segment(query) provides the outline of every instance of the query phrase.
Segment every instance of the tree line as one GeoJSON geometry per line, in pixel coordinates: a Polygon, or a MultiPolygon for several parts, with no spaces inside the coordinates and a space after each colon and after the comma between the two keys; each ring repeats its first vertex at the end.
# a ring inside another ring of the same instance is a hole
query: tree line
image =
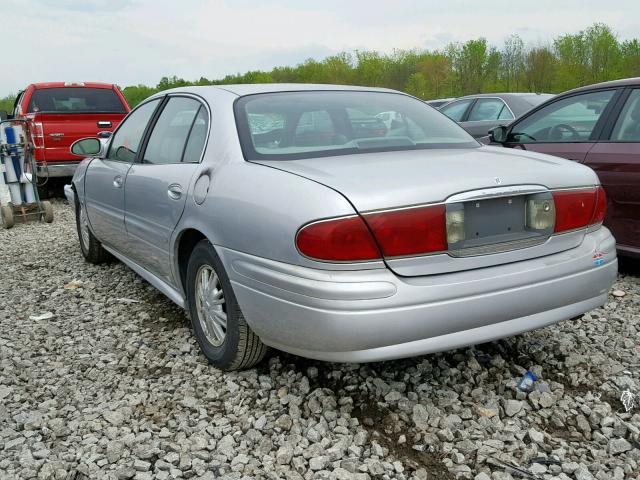
{"type": "MultiPolygon", "coordinates": [[[[576,33],[561,35],[548,44],[528,45],[516,34],[508,36],[500,47],[489,44],[485,38],[474,39],[461,43],[451,43],[439,50],[396,50],[389,54],[370,51],[345,52],[319,60],[309,59],[295,66],[278,66],[269,71],[252,71],[225,76],[222,80],[203,77],[196,81],[186,80],[175,76],[162,78],[156,86],[137,85],[124,87],[123,93],[132,107],[156,92],[176,87],[192,85],[219,85],[241,83],[325,83],[359,85],[391,88],[404,91],[423,99],[454,97],[475,93],[524,91],[550,93],[557,93],[580,86],[618,78],[640,76],[640,40],[632,39],[621,41],[610,27],[600,22],[576,33]]],[[[10,110],[13,103],[12,95],[0,100],[0,109],[10,110]]]]}

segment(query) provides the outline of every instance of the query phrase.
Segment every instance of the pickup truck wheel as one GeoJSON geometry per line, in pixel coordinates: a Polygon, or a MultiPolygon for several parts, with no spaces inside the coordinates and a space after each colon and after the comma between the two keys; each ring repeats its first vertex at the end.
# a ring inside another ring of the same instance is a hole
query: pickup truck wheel
{"type": "Polygon", "coordinates": [[[81,249],[83,256],[89,263],[96,264],[102,263],[110,259],[110,254],[103,248],[101,243],[92,233],[89,226],[85,208],[78,202],[76,202],[76,223],[78,236],[81,249]]]}
{"type": "Polygon", "coordinates": [[[240,309],[223,265],[211,244],[206,240],[202,240],[195,247],[190,257],[187,269],[186,286],[189,313],[194,333],[202,351],[211,364],[223,370],[238,370],[250,368],[262,360],[267,353],[268,349],[248,325],[240,309]]]}
{"type": "Polygon", "coordinates": [[[43,211],[42,219],[47,223],[52,223],[54,219],[54,213],[52,205],[49,201],[44,201],[41,203],[43,211]]]}
{"type": "Polygon", "coordinates": [[[1,207],[0,208],[0,214],[2,218],[3,225],[5,229],[11,229],[14,225],[14,221],[13,210],[11,206],[6,205],[1,207]]]}

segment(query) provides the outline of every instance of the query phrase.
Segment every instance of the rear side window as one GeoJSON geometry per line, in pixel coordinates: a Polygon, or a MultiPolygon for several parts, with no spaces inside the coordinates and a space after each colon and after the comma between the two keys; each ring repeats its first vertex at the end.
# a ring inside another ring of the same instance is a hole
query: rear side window
{"type": "Polygon", "coordinates": [[[472,108],[467,121],[487,121],[494,120],[513,119],[513,116],[504,102],[497,98],[479,98],[472,108]]]}
{"type": "Polygon", "coordinates": [[[30,101],[28,111],[34,113],[40,112],[47,113],[126,113],[125,108],[115,91],[111,89],[79,87],[56,88],[38,89],[34,91],[30,101]]]}
{"type": "Polygon", "coordinates": [[[194,122],[188,139],[182,161],[185,163],[197,163],[200,161],[205,144],[208,130],[208,118],[207,111],[204,106],[201,106],[194,122]]]}
{"type": "MultiPolygon", "coordinates": [[[[172,97],[165,106],[156,123],[150,136],[144,155],[144,163],[157,164],[181,163],[187,140],[201,105],[198,101],[191,98],[181,97],[172,97]]],[[[195,134],[202,131],[201,124],[195,134]]]]}

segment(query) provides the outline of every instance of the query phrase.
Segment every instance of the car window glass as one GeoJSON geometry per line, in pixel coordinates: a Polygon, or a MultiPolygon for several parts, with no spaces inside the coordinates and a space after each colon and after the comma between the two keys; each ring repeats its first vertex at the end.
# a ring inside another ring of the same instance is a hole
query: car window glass
{"type": "Polygon", "coordinates": [[[508,140],[521,143],[550,142],[572,142],[589,141],[596,124],[614,94],[614,90],[607,90],[576,95],[554,102],[533,113],[514,126],[508,140]]]}
{"type": "Polygon", "coordinates": [[[640,89],[634,89],[629,96],[614,127],[611,137],[611,141],[630,142],[640,142],[640,89]]]}
{"type": "Polygon", "coordinates": [[[120,99],[114,90],[110,88],[66,87],[58,88],[47,88],[35,90],[31,98],[29,106],[29,112],[62,113],[126,113],[125,107],[120,99]]]}
{"type": "Polygon", "coordinates": [[[348,91],[302,91],[248,95],[237,100],[234,107],[244,156],[247,160],[260,159],[283,160],[354,154],[365,152],[436,148],[475,148],[479,144],[454,122],[444,117],[421,101],[406,95],[382,92],[348,91]]]}
{"type": "Polygon", "coordinates": [[[149,139],[144,155],[144,163],[157,164],[168,164],[181,162],[187,139],[200,105],[198,101],[191,98],[181,97],[172,97],[168,101],[157,120],[149,139]]]}
{"type": "Polygon", "coordinates": [[[448,104],[439,110],[453,120],[459,122],[462,118],[465,112],[472,100],[463,100],[455,102],[448,104]]]}
{"type": "Polygon", "coordinates": [[[117,130],[112,139],[107,157],[108,159],[129,162],[134,162],[141,140],[148,123],[161,99],[155,99],[139,107],[127,116],[117,130]]]}
{"type": "Polygon", "coordinates": [[[497,98],[480,98],[475,103],[471,110],[467,121],[484,121],[513,118],[510,114],[509,110],[504,102],[497,98]]]}
{"type": "Polygon", "coordinates": [[[182,161],[186,163],[198,163],[200,160],[206,139],[208,128],[208,119],[207,110],[201,105],[190,132],[189,135],[182,161]]]}

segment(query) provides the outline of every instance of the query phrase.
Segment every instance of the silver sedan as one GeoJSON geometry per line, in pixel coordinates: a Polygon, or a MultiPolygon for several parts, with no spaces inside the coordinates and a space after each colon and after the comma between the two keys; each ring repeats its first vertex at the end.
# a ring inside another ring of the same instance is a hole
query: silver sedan
{"type": "Polygon", "coordinates": [[[73,153],[87,156],[64,191],[75,208],[80,247],[85,258],[94,264],[115,256],[189,312],[195,336],[209,362],[222,369],[247,368],[262,360],[269,346],[303,356],[330,361],[368,362],[424,354],[498,339],[572,318],[603,304],[618,271],[614,240],[602,223],[606,207],[606,197],[593,170],[576,163],[536,153],[481,146],[452,120],[415,98],[392,90],[322,85],[229,85],[221,87],[188,87],[159,93],[132,110],[110,139],[82,139],[72,146],[73,153]],[[389,126],[377,117],[382,111],[394,114],[389,126]]]}

